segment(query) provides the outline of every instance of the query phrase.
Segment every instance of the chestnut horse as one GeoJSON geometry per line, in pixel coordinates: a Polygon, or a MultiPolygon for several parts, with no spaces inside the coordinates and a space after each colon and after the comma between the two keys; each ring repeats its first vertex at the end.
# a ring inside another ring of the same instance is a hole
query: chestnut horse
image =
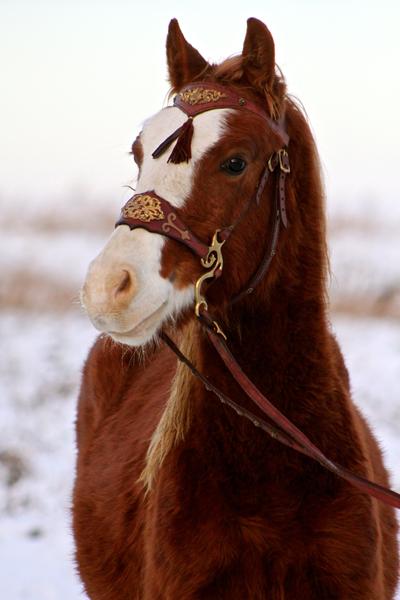
{"type": "MultiPolygon", "coordinates": [[[[199,370],[240,406],[260,414],[232,378],[193,312],[194,284],[203,271],[197,256],[178,241],[123,222],[90,266],[81,298],[92,322],[103,333],[94,344],[84,369],[77,420],[78,459],[73,509],[78,568],[89,597],[94,600],[247,600],[393,600],[398,572],[395,516],[393,509],[364,494],[307,457],[283,446],[218,400],[160,340],[167,331],[199,370]]],[[[193,104],[211,102],[212,111],[201,108],[192,119],[178,106],[169,106],[148,120],[131,148],[139,170],[137,192],[144,203],[142,221],[157,220],[161,199],[166,199],[197,239],[208,245],[216,229],[236,223],[223,249],[225,263],[222,275],[206,290],[208,303],[240,365],[255,385],[333,461],[386,487],[388,479],[377,442],[350,397],[348,376],[338,344],[331,332],[326,307],[327,263],[323,199],[318,158],[305,116],[287,94],[284,79],[275,65],[274,42],[267,28],[257,19],[249,19],[242,54],[216,65],[208,64],[183,36],[176,20],[171,21],[167,41],[167,59],[172,90],[183,98],[182,89],[201,94],[193,104]],[[284,184],[276,249],[270,247],[269,268],[263,270],[252,293],[241,294],[265,258],[271,234],[277,193],[275,173],[260,185],[267,160],[280,148],[287,133],[291,171],[284,184]],[[236,109],[231,101],[218,108],[218,96],[241,99],[236,109]],[[284,228],[282,211],[287,210],[288,226],[284,228]]],[[[168,225],[182,234],[181,221],[171,220],[168,225]]]]}

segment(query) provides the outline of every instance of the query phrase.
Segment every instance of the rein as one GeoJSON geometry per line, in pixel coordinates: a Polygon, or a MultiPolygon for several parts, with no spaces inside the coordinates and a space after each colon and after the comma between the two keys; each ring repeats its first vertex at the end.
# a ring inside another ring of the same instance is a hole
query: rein
{"type": "Polygon", "coordinates": [[[400,509],[400,495],[392,490],[371,481],[354,473],[326,457],[321,450],[271,403],[246,376],[229,350],[224,340],[206,325],[208,337],[232,376],[246,394],[272,422],[272,424],[257,416],[234,401],[211,382],[208,378],[198,371],[191,361],[184,356],[176,345],[167,334],[161,332],[161,338],[177,356],[179,360],[189,368],[195,377],[201,381],[207,390],[213,392],[223,404],[227,405],[239,415],[251,421],[254,426],[260,428],[277,441],[316,461],[323,467],[356,487],[361,491],[395,508],[400,509]]]}
{"type": "Polygon", "coordinates": [[[193,119],[197,114],[217,108],[232,108],[251,111],[266,120],[269,126],[283,143],[269,158],[254,195],[249,201],[234,224],[216,230],[210,246],[205,244],[186,226],[174,207],[169,202],[152,191],[134,195],[122,209],[121,216],[116,225],[127,225],[132,229],[139,228],[168,237],[183,244],[199,257],[201,264],[207,270],[195,283],[195,314],[206,331],[208,338],[233,378],[245,393],[272,423],[266,421],[238,404],[225,394],[197,369],[191,361],[183,355],[174,342],[162,331],[161,338],[177,356],[203,384],[208,391],[212,391],[221,401],[281,443],[316,461],[323,467],[350,483],[364,493],[400,510],[400,494],[356,474],[326,457],[320,449],[264,396],[245,374],[228,348],[225,334],[209,312],[203,289],[205,283],[219,278],[222,274],[223,264],[222,248],[236,227],[246,215],[253,201],[258,205],[271,172],[276,174],[276,186],[272,211],[269,241],[262,261],[244,288],[229,301],[233,304],[252,292],[268,271],[276,251],[281,225],[288,227],[286,212],[285,191],[286,176],[290,173],[289,155],[286,149],[290,139],[284,129],[283,121],[278,122],[271,120],[260,107],[222,86],[212,83],[198,82],[185,87],[176,97],[173,104],[188,115],[188,120],[165,140],[153,153],[153,158],[157,159],[177,140],[168,162],[177,163],[190,160],[191,154],[190,147],[193,134],[193,119]]]}

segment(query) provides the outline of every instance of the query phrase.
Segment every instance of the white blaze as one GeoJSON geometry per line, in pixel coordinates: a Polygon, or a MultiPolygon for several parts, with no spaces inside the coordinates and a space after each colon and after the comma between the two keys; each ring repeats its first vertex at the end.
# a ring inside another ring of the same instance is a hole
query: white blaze
{"type": "Polygon", "coordinates": [[[190,161],[177,164],[168,163],[168,158],[174,146],[170,146],[163,155],[156,159],[152,159],[152,153],[159,145],[164,140],[187,120],[187,115],[177,108],[170,107],[158,113],[145,124],[141,137],[144,154],[144,158],[136,191],[139,193],[152,190],[178,208],[182,206],[191,192],[193,180],[194,167],[203,156],[220,138],[224,130],[225,119],[230,110],[226,109],[208,111],[197,116],[193,119],[194,133],[191,148],[192,157],[190,161]]]}
{"type": "MultiPolygon", "coordinates": [[[[175,315],[193,301],[193,284],[183,290],[177,290],[170,281],[162,277],[159,272],[162,248],[166,239],[158,234],[153,234],[141,229],[130,230],[128,226],[122,225],[117,228],[103,250],[90,266],[83,293],[83,302],[93,323],[99,330],[111,333],[114,339],[133,345],[141,345],[152,337],[160,324],[165,318],[175,315]],[[105,286],[102,282],[102,277],[107,278],[113,269],[121,271],[125,266],[134,274],[137,288],[128,306],[120,310],[116,310],[105,302],[101,305],[88,305],[86,290],[90,285],[95,286],[99,294],[104,294],[105,286]]],[[[191,146],[192,158],[188,163],[173,164],[167,162],[175,142],[158,159],[153,159],[152,152],[170,135],[187,120],[186,114],[176,107],[168,107],[155,115],[145,123],[141,136],[144,157],[135,193],[154,191],[177,208],[182,207],[191,192],[195,166],[204,155],[220,138],[224,131],[226,117],[230,112],[229,108],[208,111],[199,115],[194,118],[194,133],[191,146]]]]}

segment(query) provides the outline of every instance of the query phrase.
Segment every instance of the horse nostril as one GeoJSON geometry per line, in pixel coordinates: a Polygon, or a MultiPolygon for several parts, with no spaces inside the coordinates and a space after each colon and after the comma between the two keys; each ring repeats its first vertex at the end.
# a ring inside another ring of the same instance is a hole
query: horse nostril
{"type": "Polygon", "coordinates": [[[122,295],[120,294],[127,295],[128,295],[131,290],[133,282],[132,277],[129,271],[125,269],[124,269],[121,274],[121,278],[119,283],[115,291],[115,296],[122,295]]]}
{"type": "Polygon", "coordinates": [[[122,279],[116,291],[116,293],[124,292],[125,291],[130,287],[131,283],[131,278],[130,273],[126,270],[123,271],[122,279]]]}

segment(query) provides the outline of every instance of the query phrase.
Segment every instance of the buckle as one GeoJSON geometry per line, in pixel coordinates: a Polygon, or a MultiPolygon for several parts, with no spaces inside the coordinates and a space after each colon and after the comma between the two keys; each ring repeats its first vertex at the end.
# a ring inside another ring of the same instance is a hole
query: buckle
{"type": "Polygon", "coordinates": [[[278,164],[280,169],[283,173],[290,173],[290,168],[289,157],[288,153],[286,149],[281,149],[278,151],[273,153],[268,160],[267,164],[270,172],[273,172],[278,164]]]}
{"type": "Polygon", "coordinates": [[[280,149],[277,154],[278,154],[279,164],[281,171],[285,173],[290,173],[290,169],[289,156],[287,150],[283,149],[280,149]]]}

